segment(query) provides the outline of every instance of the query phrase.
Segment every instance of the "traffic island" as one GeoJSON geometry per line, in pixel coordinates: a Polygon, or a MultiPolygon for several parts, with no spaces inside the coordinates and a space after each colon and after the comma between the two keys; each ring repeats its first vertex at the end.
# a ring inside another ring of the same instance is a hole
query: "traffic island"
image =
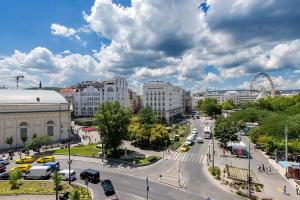
{"type": "Polygon", "coordinates": [[[261,198],[257,197],[263,192],[263,184],[259,183],[257,178],[254,172],[250,170],[250,175],[252,179],[251,188],[251,198],[248,197],[248,173],[247,169],[240,168],[234,167],[230,167],[226,165],[226,167],[221,172],[221,168],[217,166],[214,167],[214,171],[211,166],[207,168],[208,172],[213,176],[210,176],[212,181],[219,185],[222,189],[226,190],[246,199],[257,200],[261,198]]]}
{"type": "MultiPolygon", "coordinates": [[[[23,180],[18,183],[18,187],[14,188],[16,189],[11,189],[11,184],[7,181],[0,181],[0,196],[9,196],[30,195],[55,195],[54,184],[52,181],[41,181],[37,180],[31,181],[23,180]]],[[[91,196],[87,189],[84,187],[74,184],[70,185],[66,182],[62,182],[61,185],[61,190],[59,190],[59,194],[61,195],[68,192],[72,195],[76,195],[81,200],[92,200],[91,196]]]]}

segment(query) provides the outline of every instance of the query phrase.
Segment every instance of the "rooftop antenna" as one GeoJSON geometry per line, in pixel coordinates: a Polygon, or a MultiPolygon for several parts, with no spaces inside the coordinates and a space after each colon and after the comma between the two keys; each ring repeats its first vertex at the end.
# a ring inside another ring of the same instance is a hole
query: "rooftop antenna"
{"type": "Polygon", "coordinates": [[[17,90],[19,89],[19,85],[18,87],[19,83],[19,79],[21,78],[25,78],[24,77],[23,75],[19,75],[15,77],[16,79],[17,86],[17,90]]]}

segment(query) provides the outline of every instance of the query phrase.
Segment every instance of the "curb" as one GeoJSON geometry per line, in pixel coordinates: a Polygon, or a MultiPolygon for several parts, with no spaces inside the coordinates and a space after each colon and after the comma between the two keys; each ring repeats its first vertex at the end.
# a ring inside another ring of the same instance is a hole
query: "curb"
{"type": "Polygon", "coordinates": [[[203,168],[204,172],[208,172],[206,173],[204,173],[210,182],[216,186],[224,191],[228,192],[228,193],[232,194],[237,197],[247,200],[249,200],[249,198],[241,197],[243,196],[238,195],[235,193],[229,190],[224,189],[224,187],[222,187],[220,183],[216,180],[215,180],[208,170],[208,166],[207,163],[205,163],[203,168]]]}

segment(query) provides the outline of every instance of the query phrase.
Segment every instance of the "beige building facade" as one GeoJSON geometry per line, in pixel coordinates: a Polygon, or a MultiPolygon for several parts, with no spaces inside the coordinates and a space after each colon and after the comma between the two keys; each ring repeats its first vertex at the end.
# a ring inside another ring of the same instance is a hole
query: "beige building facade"
{"type": "Polygon", "coordinates": [[[27,143],[32,139],[34,135],[38,136],[47,135],[51,136],[53,143],[68,138],[68,131],[70,130],[71,118],[69,107],[68,103],[61,95],[54,91],[40,90],[0,90],[0,149],[6,149],[10,147],[10,145],[6,143],[7,138],[13,137],[13,142],[11,147],[22,146],[24,145],[23,139],[27,137],[27,143]]]}

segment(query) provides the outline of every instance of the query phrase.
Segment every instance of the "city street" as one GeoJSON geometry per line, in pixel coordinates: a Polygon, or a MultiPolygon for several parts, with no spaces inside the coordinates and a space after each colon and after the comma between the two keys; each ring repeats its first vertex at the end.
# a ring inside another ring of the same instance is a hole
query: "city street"
{"type": "MultiPolygon", "coordinates": [[[[123,168],[125,167],[108,168],[99,163],[88,163],[85,161],[73,161],[72,165],[72,169],[76,170],[78,178],[80,171],[81,171],[87,168],[91,168],[100,170],[101,178],[107,178],[112,181],[117,192],[121,199],[146,199],[146,177],[149,177],[150,183],[149,199],[155,200],[168,199],[193,199],[197,200],[206,199],[209,197],[216,200],[230,200],[241,199],[236,196],[225,191],[219,188],[209,181],[206,174],[208,172],[204,170],[204,166],[206,163],[208,148],[208,140],[204,140],[203,144],[194,143],[190,148],[188,152],[173,152],[166,154],[166,158],[152,165],[138,168],[123,168]],[[174,187],[180,178],[180,183],[185,185],[183,188],[174,187]],[[167,180],[166,183],[159,182],[159,175],[162,175],[163,180],[167,180]],[[174,186],[167,184],[168,183],[173,184],[174,186]]],[[[104,196],[103,191],[100,184],[89,184],[89,186],[93,191],[95,197],[103,200],[104,196]]],[[[203,127],[200,120],[191,120],[191,128],[197,128],[198,134],[203,136],[203,127]]],[[[60,161],[62,168],[67,168],[66,160],[62,160],[60,161]]],[[[84,184],[83,180],[77,180],[77,182],[84,184]]]]}

